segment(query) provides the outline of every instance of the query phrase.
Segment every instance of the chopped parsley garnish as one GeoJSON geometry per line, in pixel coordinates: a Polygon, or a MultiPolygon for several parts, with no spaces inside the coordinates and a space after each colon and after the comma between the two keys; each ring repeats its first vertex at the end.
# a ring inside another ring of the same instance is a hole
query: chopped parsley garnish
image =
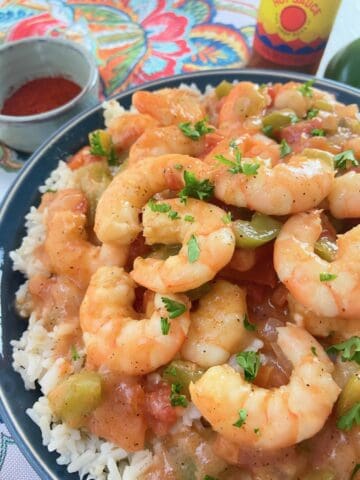
{"type": "Polygon", "coordinates": [[[291,153],[292,152],[292,148],[289,145],[285,139],[283,139],[280,144],[280,157],[282,158],[291,153]]]}
{"type": "Polygon", "coordinates": [[[342,351],[341,360],[344,362],[349,361],[353,361],[360,365],[360,336],[354,336],[341,343],[330,346],[326,352],[335,354],[342,351]]]}
{"type": "Polygon", "coordinates": [[[162,317],[160,318],[161,326],[161,330],[163,335],[168,335],[170,328],[170,323],[167,317],[162,317]]]}
{"type": "Polygon", "coordinates": [[[112,143],[110,135],[104,130],[94,130],[96,131],[89,133],[90,153],[93,155],[106,157],[109,165],[111,166],[115,166],[119,163],[117,157],[116,152],[112,143]]]}
{"type": "Polygon", "coordinates": [[[214,189],[214,185],[207,179],[201,181],[197,179],[193,173],[185,170],[183,176],[185,184],[184,188],[180,191],[178,195],[180,198],[182,203],[186,203],[187,198],[190,197],[196,198],[202,200],[206,200],[211,198],[213,194],[214,189]]]}
{"type": "Polygon", "coordinates": [[[48,188],[45,193],[55,193],[58,191],[55,189],[48,188]]]}
{"type": "Polygon", "coordinates": [[[75,345],[72,345],[71,348],[71,357],[72,361],[76,361],[80,359],[80,356],[75,345]]]}
{"type": "Polygon", "coordinates": [[[349,480],[353,480],[358,471],[360,471],[360,463],[358,463],[354,468],[352,472],[351,476],[349,480]]]}
{"type": "Polygon", "coordinates": [[[216,159],[221,163],[230,167],[228,170],[230,173],[235,174],[242,173],[246,175],[256,175],[258,169],[260,165],[257,163],[242,163],[242,155],[238,147],[233,140],[229,145],[233,152],[235,157],[234,161],[227,158],[223,155],[219,154],[220,155],[215,155],[215,159],[216,159]]]}
{"type": "Polygon", "coordinates": [[[247,412],[246,409],[240,409],[239,412],[239,419],[234,423],[232,425],[239,428],[243,426],[245,424],[247,416],[247,412]]]}
{"type": "Polygon", "coordinates": [[[334,162],[335,168],[340,169],[345,169],[350,167],[351,166],[359,166],[359,162],[358,161],[355,157],[354,152],[353,150],[347,150],[345,151],[344,151],[339,154],[335,155],[334,160],[334,162]]]}
{"type": "Polygon", "coordinates": [[[321,282],[324,282],[331,281],[337,278],[337,276],[338,275],[325,272],[321,272],[319,276],[321,282]]]}
{"type": "Polygon", "coordinates": [[[224,224],[228,224],[231,223],[232,219],[232,215],[231,212],[227,212],[222,218],[222,220],[224,224]]]}
{"type": "Polygon", "coordinates": [[[239,366],[243,368],[245,377],[245,380],[249,381],[249,382],[255,379],[258,373],[260,365],[260,356],[258,352],[252,351],[244,351],[246,352],[241,352],[236,355],[236,361],[239,366]]]}
{"type": "Polygon", "coordinates": [[[316,128],[312,130],[311,133],[312,136],[320,136],[318,137],[322,136],[322,137],[326,136],[325,130],[323,129],[316,128]]]}
{"type": "Polygon", "coordinates": [[[359,426],[360,424],[360,402],[357,402],[343,415],[339,418],[336,425],[341,430],[349,431],[352,427],[356,425],[359,426]]]}
{"type": "Polygon", "coordinates": [[[218,479],[214,477],[209,475],[205,475],[203,478],[203,480],[216,480],[218,479]]]}
{"type": "Polygon", "coordinates": [[[194,234],[192,234],[188,242],[187,243],[188,249],[187,254],[188,252],[188,258],[190,263],[192,263],[196,262],[199,258],[200,254],[200,250],[197,239],[196,238],[194,234]]]}
{"type": "Polygon", "coordinates": [[[194,216],[190,215],[188,215],[188,214],[184,216],[184,220],[187,222],[193,223],[195,220],[194,216]]]}
{"type": "Polygon", "coordinates": [[[175,169],[181,171],[183,169],[183,165],[181,164],[175,164],[174,167],[175,169]]]}
{"type": "Polygon", "coordinates": [[[312,87],[315,81],[316,80],[309,80],[300,86],[298,89],[302,94],[303,96],[308,97],[312,97],[313,95],[313,91],[312,87]]]}
{"type": "Polygon", "coordinates": [[[188,403],[187,399],[185,395],[180,394],[181,390],[181,384],[177,383],[173,383],[171,386],[170,402],[172,406],[176,406],[187,407],[188,403]]]}
{"type": "Polygon", "coordinates": [[[178,212],[174,211],[169,204],[165,203],[157,203],[153,200],[155,199],[150,199],[148,203],[149,207],[150,207],[151,211],[156,212],[163,213],[167,213],[169,218],[173,220],[181,218],[178,212]]]}
{"type": "Polygon", "coordinates": [[[316,117],[318,115],[319,111],[319,110],[315,108],[312,108],[307,111],[306,119],[312,119],[316,117]]]}
{"type": "Polygon", "coordinates": [[[215,129],[213,127],[209,127],[207,123],[207,118],[199,121],[194,124],[190,122],[180,123],[178,126],[180,130],[181,130],[183,134],[191,139],[196,141],[206,134],[214,131],[215,129]]]}
{"type": "Polygon", "coordinates": [[[311,352],[312,352],[314,356],[318,356],[317,351],[315,346],[312,346],[311,348],[311,352]]]}
{"type": "Polygon", "coordinates": [[[273,126],[271,125],[267,125],[265,126],[261,129],[264,134],[269,137],[272,138],[273,132],[273,126]]]}
{"type": "Polygon", "coordinates": [[[181,303],[166,297],[160,297],[163,302],[167,311],[169,314],[169,319],[173,319],[181,315],[186,311],[186,307],[185,305],[181,303]]]}
{"type": "Polygon", "coordinates": [[[257,326],[249,322],[247,314],[244,314],[243,322],[244,328],[248,331],[255,331],[257,326]]]}
{"type": "Polygon", "coordinates": [[[260,428],[254,428],[254,433],[259,436],[260,434],[260,428]]]}

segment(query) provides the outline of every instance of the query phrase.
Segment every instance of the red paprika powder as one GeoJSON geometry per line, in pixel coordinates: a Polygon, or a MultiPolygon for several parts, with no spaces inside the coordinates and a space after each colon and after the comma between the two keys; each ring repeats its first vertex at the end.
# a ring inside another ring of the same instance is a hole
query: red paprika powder
{"type": "Polygon", "coordinates": [[[14,92],[5,101],[1,111],[2,115],[19,116],[34,115],[52,110],[61,106],[68,102],[80,93],[81,87],[72,81],[61,77],[45,77],[29,81],[14,92]]]}

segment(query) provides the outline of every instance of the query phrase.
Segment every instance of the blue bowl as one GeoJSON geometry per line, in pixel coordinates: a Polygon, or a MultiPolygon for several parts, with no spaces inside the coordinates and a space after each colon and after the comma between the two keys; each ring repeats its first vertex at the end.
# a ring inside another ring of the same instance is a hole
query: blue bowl
{"type": "MultiPolygon", "coordinates": [[[[78,480],[78,474],[69,474],[64,466],[59,466],[56,462],[57,454],[48,452],[47,448],[42,445],[40,430],[25,413],[26,409],[32,406],[40,395],[40,390],[26,391],[21,377],[12,368],[12,350],[9,341],[19,338],[26,328],[26,322],[16,314],[14,302],[15,293],[24,280],[21,274],[12,270],[12,263],[9,257],[9,252],[19,247],[22,238],[25,234],[24,217],[32,205],[38,205],[40,197],[38,188],[56,167],[59,161],[76,152],[88,142],[88,132],[103,127],[102,109],[100,105],[79,115],[65,125],[37,150],[20,172],[0,208],[0,260],[1,296],[0,325],[0,413],[14,439],[29,462],[42,479],[63,480],[78,480]]],[[[306,81],[313,77],[287,72],[246,69],[248,70],[219,70],[180,75],[143,85],[141,89],[154,90],[167,87],[177,87],[180,83],[194,84],[203,92],[207,84],[216,85],[222,80],[245,80],[259,83],[297,81],[306,81]]],[[[317,80],[315,86],[334,93],[339,101],[346,103],[359,103],[360,91],[335,82],[324,80],[317,80]]],[[[132,95],[138,88],[129,90],[115,97],[126,108],[130,107],[132,95]]]]}

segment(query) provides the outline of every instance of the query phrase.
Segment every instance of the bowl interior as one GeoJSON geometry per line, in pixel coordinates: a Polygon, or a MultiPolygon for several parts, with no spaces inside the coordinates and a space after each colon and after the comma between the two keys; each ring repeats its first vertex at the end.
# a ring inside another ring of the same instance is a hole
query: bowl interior
{"type": "MultiPolygon", "coordinates": [[[[41,478],[56,480],[77,480],[79,475],[67,473],[66,467],[56,465],[57,454],[49,452],[42,444],[40,430],[24,412],[38,399],[39,390],[25,391],[21,377],[12,369],[11,340],[18,339],[26,328],[26,322],[17,315],[14,303],[14,294],[24,281],[22,274],[12,271],[12,264],[8,253],[19,246],[24,235],[24,217],[32,205],[37,205],[40,197],[38,188],[55,168],[60,160],[65,160],[67,156],[75,152],[87,143],[87,136],[90,131],[103,127],[101,105],[81,114],[61,128],[51,139],[36,152],[21,171],[6,197],[0,210],[0,258],[1,296],[0,325],[0,412],[8,427],[24,454],[41,478]]],[[[182,83],[193,84],[203,91],[207,85],[217,85],[222,80],[246,80],[261,83],[268,82],[305,81],[311,78],[305,75],[277,72],[250,70],[224,71],[219,70],[188,75],[184,75],[158,81],[140,87],[150,90],[167,87],[176,87],[182,83]]],[[[360,92],[336,83],[322,80],[315,83],[318,87],[334,93],[339,101],[346,103],[359,103],[360,92]]],[[[134,88],[116,97],[125,108],[129,107],[134,88]]]]}
{"type": "Polygon", "coordinates": [[[7,97],[15,90],[27,82],[36,78],[47,77],[61,76],[75,82],[83,89],[87,84],[92,71],[92,65],[88,58],[78,46],[66,41],[59,41],[43,38],[37,38],[8,44],[0,50],[0,109],[7,97]]]}

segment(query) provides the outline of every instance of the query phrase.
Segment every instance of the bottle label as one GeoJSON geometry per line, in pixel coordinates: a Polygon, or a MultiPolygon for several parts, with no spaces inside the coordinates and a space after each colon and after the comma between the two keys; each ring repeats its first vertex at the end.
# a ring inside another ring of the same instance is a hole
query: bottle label
{"type": "Polygon", "coordinates": [[[284,65],[305,65],[317,62],[321,57],[326,45],[341,0],[262,0],[259,8],[257,25],[254,42],[254,48],[261,55],[272,62],[284,65]]]}

